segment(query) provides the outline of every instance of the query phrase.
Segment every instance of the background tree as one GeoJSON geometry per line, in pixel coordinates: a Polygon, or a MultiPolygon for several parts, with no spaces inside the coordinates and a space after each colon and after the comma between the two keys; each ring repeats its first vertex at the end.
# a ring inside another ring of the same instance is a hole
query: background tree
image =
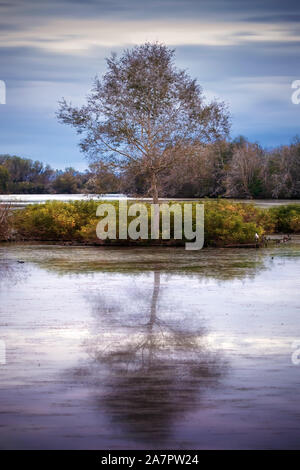
{"type": "Polygon", "coordinates": [[[6,193],[8,189],[8,185],[10,177],[9,171],[8,170],[4,165],[0,165],[0,192],[2,193],[6,193]]]}
{"type": "Polygon", "coordinates": [[[224,180],[228,163],[232,157],[231,146],[227,141],[223,140],[208,144],[195,144],[190,146],[180,158],[180,165],[176,165],[169,171],[162,174],[162,180],[161,185],[163,189],[163,195],[167,197],[216,197],[225,193],[225,189],[224,180]]]}
{"type": "Polygon", "coordinates": [[[85,185],[85,191],[89,193],[103,194],[108,193],[116,193],[120,192],[120,186],[121,184],[120,179],[116,173],[113,169],[109,167],[99,160],[98,162],[94,162],[89,165],[89,170],[87,173],[87,181],[85,185]]]}
{"type": "Polygon", "coordinates": [[[79,185],[79,174],[74,168],[70,167],[61,172],[61,170],[56,172],[56,177],[53,183],[53,189],[58,193],[62,193],[73,194],[78,193],[79,185]]]}
{"type": "Polygon", "coordinates": [[[87,99],[87,104],[79,108],[61,100],[58,117],[61,122],[74,126],[79,134],[84,136],[80,143],[81,149],[91,157],[113,167],[123,170],[130,166],[138,174],[142,174],[147,181],[148,191],[152,196],[155,203],[158,199],[158,177],[164,171],[180,164],[180,158],[193,143],[205,143],[223,138],[229,133],[229,117],[225,104],[214,101],[207,103],[200,87],[185,71],[177,69],[174,64],[174,51],[161,44],[145,44],[125,51],[119,59],[115,54],[107,60],[107,71],[103,77],[95,79],[94,86],[87,99]]]}
{"type": "Polygon", "coordinates": [[[264,152],[258,144],[248,142],[243,140],[235,143],[231,161],[230,161],[225,183],[226,187],[226,195],[231,197],[252,198],[264,197],[265,169],[265,165],[264,152]]]}
{"type": "Polygon", "coordinates": [[[267,157],[268,159],[267,169],[268,173],[268,179],[266,183],[268,194],[273,198],[300,198],[300,142],[299,137],[295,137],[290,146],[287,145],[276,148],[269,152],[267,157]]]}
{"type": "Polygon", "coordinates": [[[45,193],[49,191],[51,182],[54,172],[49,165],[45,165],[41,162],[13,155],[0,155],[0,163],[2,170],[2,174],[6,170],[8,177],[5,188],[2,187],[0,182],[0,189],[2,192],[23,193],[45,193]]]}

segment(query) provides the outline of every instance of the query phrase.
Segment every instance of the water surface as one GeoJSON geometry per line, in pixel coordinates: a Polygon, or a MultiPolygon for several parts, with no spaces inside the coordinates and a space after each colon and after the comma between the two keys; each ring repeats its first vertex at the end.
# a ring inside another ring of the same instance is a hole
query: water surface
{"type": "Polygon", "coordinates": [[[0,339],[6,344],[6,364],[0,365],[0,448],[150,449],[249,448],[300,448],[300,367],[291,362],[292,342],[299,339],[300,246],[296,241],[290,244],[257,250],[208,249],[190,253],[180,248],[106,248],[0,244],[0,339]]]}
{"type": "MultiPolygon", "coordinates": [[[[8,194],[4,195],[0,193],[0,205],[8,203],[13,206],[18,206],[22,207],[31,204],[41,204],[47,201],[62,201],[64,202],[90,199],[95,200],[122,200],[126,199],[130,200],[136,198],[131,198],[121,194],[107,194],[103,195],[91,194],[90,195],[86,194],[19,194],[21,195],[8,194]]],[[[292,200],[294,199],[250,199],[239,199],[241,200],[230,199],[235,202],[250,203],[259,207],[266,208],[279,206],[289,204],[300,204],[300,199],[292,200]]],[[[182,199],[174,198],[170,200],[185,201],[192,201],[196,199],[182,199]]],[[[161,198],[160,201],[168,201],[171,199],[165,198],[161,198]]],[[[146,201],[151,201],[151,198],[142,198],[146,201]]]]}

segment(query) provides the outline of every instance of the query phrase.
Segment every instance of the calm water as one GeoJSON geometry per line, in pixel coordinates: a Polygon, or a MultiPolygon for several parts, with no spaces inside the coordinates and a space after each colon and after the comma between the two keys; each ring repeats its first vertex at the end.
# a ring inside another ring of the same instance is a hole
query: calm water
{"type": "Polygon", "coordinates": [[[113,200],[118,199],[122,199],[125,197],[121,194],[108,194],[104,196],[98,195],[76,194],[20,194],[22,195],[6,194],[7,195],[0,194],[0,205],[8,203],[14,206],[25,206],[29,204],[37,204],[44,203],[47,201],[61,201],[65,202],[91,199],[96,200],[106,199],[113,200]]]}
{"type": "Polygon", "coordinates": [[[0,245],[0,339],[6,347],[6,364],[0,365],[0,448],[96,448],[100,449],[177,448],[300,448],[300,367],[291,362],[292,342],[300,338],[300,244],[297,240],[290,244],[257,250],[207,250],[188,252],[183,249],[136,249],[14,245],[0,245]]]}
{"type": "MultiPolygon", "coordinates": [[[[29,204],[42,203],[49,201],[70,201],[91,199],[95,200],[99,200],[103,199],[110,200],[123,199],[127,197],[125,195],[119,194],[94,195],[74,194],[52,194],[44,195],[46,194],[4,195],[0,195],[0,205],[5,203],[9,203],[14,206],[25,206],[29,204]]],[[[245,200],[239,200],[236,202],[252,203],[260,207],[265,207],[265,208],[283,205],[288,204],[300,204],[300,200],[293,200],[289,199],[281,200],[269,200],[265,199],[261,200],[245,200]]],[[[144,200],[151,200],[151,198],[144,198],[144,200]]],[[[160,200],[169,200],[163,198],[160,200]]],[[[189,200],[188,198],[183,200],[189,200]]],[[[126,198],[129,199],[134,199],[132,198],[126,198]]]]}

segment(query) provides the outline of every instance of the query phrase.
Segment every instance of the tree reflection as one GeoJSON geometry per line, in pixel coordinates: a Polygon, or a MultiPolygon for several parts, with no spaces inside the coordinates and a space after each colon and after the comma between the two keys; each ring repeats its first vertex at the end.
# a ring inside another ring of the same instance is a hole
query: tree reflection
{"type": "Polygon", "coordinates": [[[111,321],[115,326],[115,315],[121,318],[128,313],[120,305],[107,309],[103,297],[92,300],[94,312],[98,318],[101,311],[109,311],[109,315],[105,315],[105,326],[100,333],[91,338],[86,346],[92,359],[89,373],[98,378],[99,394],[96,399],[97,404],[114,423],[126,428],[126,432],[129,436],[149,442],[161,441],[169,437],[178,416],[184,417],[186,413],[201,408],[201,399],[204,391],[219,384],[220,378],[225,372],[225,363],[218,354],[210,352],[207,343],[207,331],[203,328],[194,329],[178,318],[178,312],[172,312],[174,320],[163,321],[159,311],[159,298],[161,289],[160,272],[154,272],[153,288],[148,305],[148,318],[146,322],[122,327],[109,333],[105,331],[111,321]]]}
{"type": "Polygon", "coordinates": [[[12,262],[4,259],[0,259],[0,289],[9,287],[13,286],[18,283],[24,279],[25,271],[27,276],[28,274],[26,268],[22,264],[20,265],[15,262],[12,262]]]}

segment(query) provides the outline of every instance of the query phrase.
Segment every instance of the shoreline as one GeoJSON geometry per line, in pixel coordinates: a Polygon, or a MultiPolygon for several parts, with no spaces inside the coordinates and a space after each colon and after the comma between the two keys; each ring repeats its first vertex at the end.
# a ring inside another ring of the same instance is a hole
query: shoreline
{"type": "MultiPolygon", "coordinates": [[[[0,240],[0,246],[35,246],[55,246],[81,248],[89,247],[108,248],[156,248],[184,248],[185,242],[176,240],[168,240],[164,242],[160,240],[134,241],[99,241],[99,243],[91,242],[84,242],[68,240],[44,240],[34,239],[28,240],[0,240]]],[[[254,247],[255,243],[251,244],[239,244],[239,246],[221,245],[206,245],[200,250],[230,249],[269,248],[284,244],[294,244],[292,243],[300,244],[300,234],[292,234],[291,238],[286,242],[282,242],[282,239],[285,233],[276,233],[267,235],[269,238],[266,244],[257,244],[260,246],[254,247]]]]}

